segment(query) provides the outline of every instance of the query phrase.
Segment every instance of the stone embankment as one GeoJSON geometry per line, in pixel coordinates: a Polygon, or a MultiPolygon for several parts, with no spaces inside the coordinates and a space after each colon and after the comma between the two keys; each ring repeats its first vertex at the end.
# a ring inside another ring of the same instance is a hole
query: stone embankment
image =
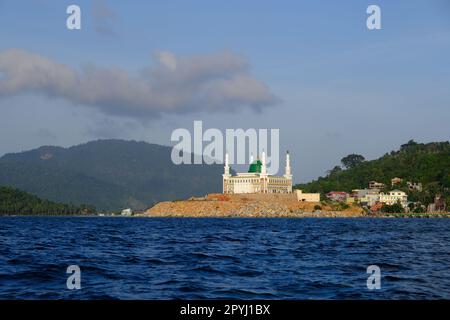
{"type": "Polygon", "coordinates": [[[235,194],[231,195],[219,194],[211,194],[200,198],[192,198],[182,201],[172,201],[160,202],[145,212],[144,216],[157,217],[358,217],[363,216],[363,210],[359,207],[355,205],[350,205],[347,209],[338,208],[329,204],[308,202],[299,202],[294,194],[235,194]]]}

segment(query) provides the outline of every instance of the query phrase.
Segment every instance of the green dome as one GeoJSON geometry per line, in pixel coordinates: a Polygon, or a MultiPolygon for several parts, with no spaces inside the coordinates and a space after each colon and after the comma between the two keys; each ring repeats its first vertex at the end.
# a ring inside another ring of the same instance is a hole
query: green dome
{"type": "Polygon", "coordinates": [[[250,164],[249,168],[248,173],[261,173],[261,169],[262,165],[261,161],[259,159],[250,164]]]}

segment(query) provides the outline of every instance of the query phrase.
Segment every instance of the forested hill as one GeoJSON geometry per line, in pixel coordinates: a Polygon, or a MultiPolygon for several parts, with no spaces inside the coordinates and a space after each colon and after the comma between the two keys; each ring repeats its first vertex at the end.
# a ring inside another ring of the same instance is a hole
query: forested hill
{"type": "Polygon", "coordinates": [[[92,214],[96,212],[95,207],[83,205],[77,206],[69,204],[56,203],[51,201],[39,199],[40,198],[20,190],[6,187],[0,187],[0,215],[73,215],[92,214]]]}
{"type": "Polygon", "coordinates": [[[342,159],[342,165],[334,167],[325,177],[320,177],[316,180],[309,183],[296,185],[295,188],[302,189],[306,192],[319,192],[324,193],[335,190],[350,192],[353,189],[367,188],[369,181],[373,181],[385,183],[389,190],[391,186],[391,179],[395,177],[403,178],[404,182],[397,188],[404,189],[406,181],[417,182],[422,182],[424,190],[421,194],[423,202],[430,202],[432,197],[438,193],[443,194],[446,198],[449,197],[450,179],[450,146],[449,142],[417,143],[412,140],[401,146],[399,150],[388,153],[378,159],[370,161],[365,161],[364,157],[360,155],[350,155],[342,159]]]}
{"type": "Polygon", "coordinates": [[[58,202],[80,204],[86,203],[94,205],[99,210],[109,210],[118,211],[123,208],[144,209],[158,201],[182,199],[192,196],[202,196],[210,192],[221,192],[223,166],[219,165],[175,165],[171,160],[171,147],[134,141],[114,140],[98,140],[67,148],[47,146],[24,152],[6,155],[0,158],[0,186],[8,186],[29,192],[45,199],[58,202]]]}

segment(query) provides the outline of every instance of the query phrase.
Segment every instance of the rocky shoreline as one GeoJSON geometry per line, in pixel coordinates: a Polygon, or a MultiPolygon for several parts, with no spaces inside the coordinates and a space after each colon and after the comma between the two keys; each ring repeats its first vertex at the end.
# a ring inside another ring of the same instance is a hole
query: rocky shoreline
{"type": "Polygon", "coordinates": [[[299,202],[294,194],[235,194],[231,195],[217,194],[210,194],[200,198],[191,198],[187,200],[160,202],[145,212],[142,216],[151,217],[232,217],[255,218],[276,217],[280,218],[305,217],[360,217],[364,216],[364,211],[359,206],[353,205],[348,206],[348,208],[336,210],[335,206],[317,202],[299,202]]]}

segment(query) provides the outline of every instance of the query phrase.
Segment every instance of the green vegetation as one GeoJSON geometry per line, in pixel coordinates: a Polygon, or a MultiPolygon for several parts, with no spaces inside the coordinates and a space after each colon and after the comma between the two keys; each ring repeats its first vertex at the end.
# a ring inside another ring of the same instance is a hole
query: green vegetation
{"type": "Polygon", "coordinates": [[[342,211],[347,209],[350,208],[350,205],[344,202],[340,201],[333,201],[326,198],[327,199],[321,200],[321,205],[325,207],[330,207],[332,211],[342,211]]]}
{"type": "Polygon", "coordinates": [[[408,206],[409,212],[414,213],[424,213],[426,212],[426,208],[424,206],[419,204],[420,203],[414,203],[412,202],[408,204],[408,206]]]}
{"type": "Polygon", "coordinates": [[[5,187],[0,187],[0,215],[69,215],[92,214],[96,212],[95,207],[86,205],[75,206],[70,204],[63,204],[41,199],[36,196],[30,194],[16,189],[5,187]]]}
{"type": "Polygon", "coordinates": [[[365,161],[365,158],[361,155],[353,154],[351,154],[341,159],[341,162],[344,167],[348,169],[353,168],[365,161]]]}
{"type": "Polygon", "coordinates": [[[100,140],[68,148],[64,148],[48,146],[15,154],[8,154],[0,158],[0,186],[14,187],[52,201],[79,205],[86,203],[95,205],[98,210],[119,211],[124,208],[131,208],[135,210],[142,210],[160,201],[187,198],[191,196],[201,196],[213,192],[221,192],[222,188],[221,174],[224,168],[220,165],[174,165],[171,159],[172,148],[143,142],[116,140],[100,140]]]}
{"type": "Polygon", "coordinates": [[[315,205],[314,208],[315,212],[317,210],[322,210],[322,207],[319,205],[315,205]]]}
{"type": "Polygon", "coordinates": [[[400,203],[396,203],[391,205],[384,204],[381,208],[381,212],[384,213],[404,213],[405,211],[401,204],[400,203]]]}
{"type": "Polygon", "coordinates": [[[330,205],[333,211],[342,211],[347,209],[351,207],[346,203],[344,202],[331,202],[330,205]]]}
{"type": "Polygon", "coordinates": [[[367,188],[369,181],[375,180],[383,183],[390,187],[392,178],[398,177],[403,179],[403,183],[395,188],[405,191],[408,195],[408,200],[421,203],[426,206],[433,201],[436,194],[440,194],[446,199],[447,207],[450,207],[450,145],[448,141],[423,144],[412,140],[401,146],[400,150],[392,152],[372,161],[365,161],[363,157],[358,155],[350,155],[342,159],[343,168],[337,166],[329,171],[327,175],[309,183],[296,185],[295,188],[301,189],[305,192],[315,192],[326,193],[335,190],[350,192],[354,189],[367,188]],[[423,186],[423,191],[409,191],[405,181],[420,182],[423,186]]]}

